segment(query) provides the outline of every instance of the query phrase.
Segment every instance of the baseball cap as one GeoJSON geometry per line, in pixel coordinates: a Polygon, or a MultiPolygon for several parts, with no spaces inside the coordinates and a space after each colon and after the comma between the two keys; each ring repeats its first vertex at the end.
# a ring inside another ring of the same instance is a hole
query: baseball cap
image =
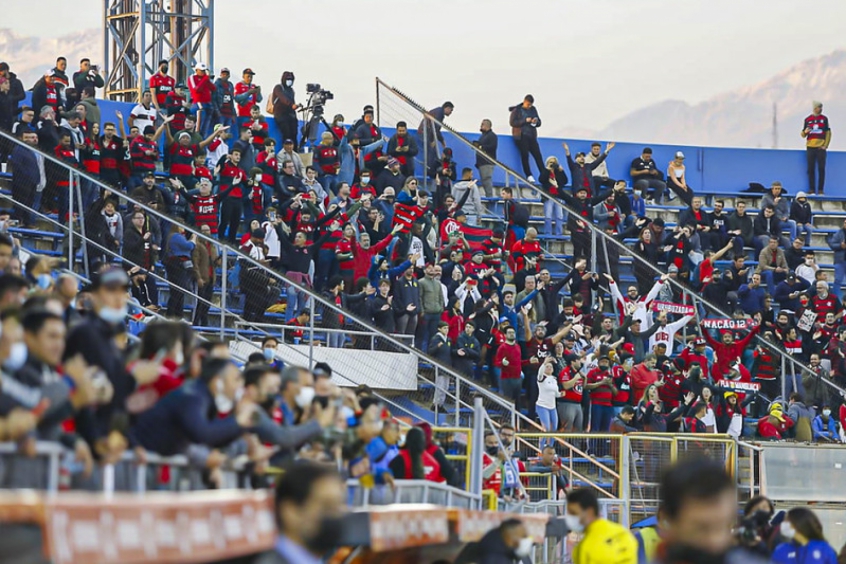
{"type": "Polygon", "coordinates": [[[129,279],[123,268],[116,266],[109,266],[93,275],[90,287],[93,291],[103,287],[112,289],[121,288],[127,288],[129,285],[129,279]]]}
{"type": "Polygon", "coordinates": [[[199,62],[195,64],[194,69],[196,70],[200,70],[204,71],[207,70],[207,67],[205,63],[199,62]]]}
{"type": "Polygon", "coordinates": [[[807,198],[807,194],[805,192],[801,191],[796,194],[796,199],[805,198],[807,198]]]}
{"type": "Polygon", "coordinates": [[[4,62],[0,62],[0,72],[9,70],[9,66],[8,63],[4,62]]]}
{"type": "Polygon", "coordinates": [[[724,394],[724,398],[728,399],[730,396],[734,396],[737,397],[737,393],[733,391],[726,391],[724,394]]]}
{"type": "Polygon", "coordinates": [[[220,71],[221,75],[223,73],[230,73],[230,70],[226,67],[222,67],[220,71]]]}
{"type": "Polygon", "coordinates": [[[186,85],[183,83],[179,83],[174,87],[177,89],[186,89],[186,85]]]}
{"type": "Polygon", "coordinates": [[[706,345],[706,342],[704,338],[699,337],[694,340],[693,343],[694,346],[699,346],[706,345]]]}
{"type": "Polygon", "coordinates": [[[776,418],[781,422],[785,422],[784,416],[782,411],[780,410],[771,410],[770,415],[776,418]]]}
{"type": "Polygon", "coordinates": [[[156,130],[156,128],[155,127],[151,125],[146,125],[143,131],[143,135],[154,134],[156,130]]]}
{"type": "Polygon", "coordinates": [[[245,68],[242,73],[242,75],[247,74],[251,75],[255,75],[256,73],[250,68],[245,68]]]}
{"type": "Polygon", "coordinates": [[[677,151],[675,154],[675,158],[679,158],[684,159],[685,157],[684,153],[681,151],[677,151]]]}
{"type": "Polygon", "coordinates": [[[151,170],[147,170],[142,176],[143,177],[155,177],[155,172],[151,170]]]}
{"type": "Polygon", "coordinates": [[[499,324],[504,323],[509,321],[509,318],[506,316],[501,316],[499,319],[499,324]]]}
{"type": "Polygon", "coordinates": [[[389,158],[387,162],[387,166],[391,166],[400,164],[398,160],[395,158],[389,158]]]}
{"type": "Polygon", "coordinates": [[[294,141],[290,139],[286,139],[283,141],[283,145],[292,144],[294,144],[294,141]]]}
{"type": "Polygon", "coordinates": [[[678,273],[679,271],[678,267],[677,266],[673,264],[674,265],[670,265],[667,270],[669,274],[670,273],[678,273]]]}

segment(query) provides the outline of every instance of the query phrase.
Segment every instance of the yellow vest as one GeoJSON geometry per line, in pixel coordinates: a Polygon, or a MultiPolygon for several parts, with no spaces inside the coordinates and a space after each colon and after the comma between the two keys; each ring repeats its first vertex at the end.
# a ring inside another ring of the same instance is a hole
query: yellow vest
{"type": "Polygon", "coordinates": [[[620,525],[604,519],[597,519],[585,530],[583,539],[576,547],[573,553],[573,564],[638,564],[638,544],[632,533],[620,525]]]}

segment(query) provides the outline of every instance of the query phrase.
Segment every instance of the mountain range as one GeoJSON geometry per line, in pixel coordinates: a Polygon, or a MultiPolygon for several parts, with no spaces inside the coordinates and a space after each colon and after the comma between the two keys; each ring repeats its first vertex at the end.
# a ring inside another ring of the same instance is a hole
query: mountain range
{"type": "Polygon", "coordinates": [[[84,57],[89,57],[93,64],[102,64],[102,31],[95,29],[86,30],[56,37],[24,37],[7,28],[0,28],[0,58],[10,64],[11,70],[17,74],[27,90],[47,71],[55,66],[56,57],[63,56],[68,59],[68,76],[78,68],[78,61],[84,57]]]}
{"type": "Polygon", "coordinates": [[[822,101],[832,128],[832,149],[846,149],[846,134],[838,134],[838,126],[846,126],[846,106],[839,102],[846,89],[846,50],[838,50],[829,54],[802,62],[762,82],[720,94],[694,105],[678,100],[665,100],[634,111],[614,121],[602,130],[590,132],[582,128],[560,128],[552,137],[571,137],[605,139],[634,142],[647,140],[652,143],[693,145],[752,147],[773,147],[773,126],[774,104],[776,109],[778,135],[777,148],[803,148],[804,140],[799,136],[804,117],[811,113],[813,99],[822,101]]]}
{"type": "MultiPolygon", "coordinates": [[[[553,137],[597,139],[665,144],[752,147],[774,147],[773,126],[774,103],[777,120],[778,136],[776,146],[780,148],[801,148],[805,144],[799,134],[803,118],[810,113],[812,100],[820,100],[825,104],[824,113],[829,117],[833,132],[831,148],[846,150],[846,134],[838,134],[839,128],[846,124],[846,105],[835,103],[846,90],[846,50],[838,50],[826,55],[801,62],[769,79],[714,96],[707,100],[693,105],[681,100],[665,100],[634,111],[614,121],[601,130],[566,126],[543,132],[553,137]]],[[[70,72],[76,69],[78,60],[86,55],[95,63],[103,63],[101,31],[97,29],[84,30],[58,37],[22,37],[12,30],[0,28],[0,58],[8,61],[28,89],[53,64],[58,53],[68,58],[70,72]]]]}

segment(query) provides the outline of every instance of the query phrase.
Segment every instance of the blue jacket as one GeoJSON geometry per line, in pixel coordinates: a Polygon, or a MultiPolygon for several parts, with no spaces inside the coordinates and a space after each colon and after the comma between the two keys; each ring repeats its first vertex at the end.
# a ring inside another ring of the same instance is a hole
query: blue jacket
{"type": "Polygon", "coordinates": [[[812,422],[813,439],[822,439],[838,440],[839,437],[836,420],[833,416],[829,416],[827,424],[824,420],[822,415],[817,415],[812,422]]]}
{"type": "MultiPolygon", "coordinates": [[[[518,313],[524,305],[532,301],[539,291],[536,289],[531,292],[522,300],[514,306],[512,307],[502,304],[503,311],[501,315],[507,317],[509,321],[509,324],[517,330],[518,328],[518,313]]],[[[518,335],[522,335],[522,333],[518,333],[518,335]]]]}
{"type": "Polygon", "coordinates": [[[738,293],[741,309],[745,312],[751,315],[759,311],[764,311],[764,298],[766,294],[766,290],[763,286],[759,286],[756,288],[750,288],[748,284],[744,284],[739,287],[738,293]]]}
{"type": "Polygon", "coordinates": [[[641,197],[637,199],[632,195],[629,197],[632,209],[632,215],[639,217],[646,217],[645,202],[645,198],[641,197]]]}
{"type": "Polygon", "coordinates": [[[836,551],[825,541],[813,540],[803,547],[794,542],[784,543],[777,546],[772,557],[772,562],[776,564],[837,564],[838,561],[836,551]]]}
{"type": "Polygon", "coordinates": [[[130,433],[130,443],[165,456],[170,456],[185,453],[191,444],[200,444],[215,448],[224,446],[238,438],[246,431],[237,424],[234,416],[219,419],[214,408],[214,399],[207,385],[197,380],[193,380],[172,391],[160,400],[151,408],[140,415],[130,433]]]}

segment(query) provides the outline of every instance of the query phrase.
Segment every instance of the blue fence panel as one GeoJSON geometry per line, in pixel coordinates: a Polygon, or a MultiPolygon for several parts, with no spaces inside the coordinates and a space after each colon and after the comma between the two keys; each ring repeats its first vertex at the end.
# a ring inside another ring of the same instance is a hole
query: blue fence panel
{"type": "MultiPolygon", "coordinates": [[[[607,162],[609,174],[612,178],[625,180],[631,183],[629,171],[631,161],[639,156],[646,145],[653,149],[653,158],[664,173],[677,150],[685,152],[688,182],[696,193],[729,193],[744,190],[750,182],[758,182],[768,187],[773,180],[781,181],[790,195],[808,188],[805,150],[745,149],[635,143],[618,143],[611,153],[607,162]]],[[[846,198],[846,152],[830,151],[827,158],[826,177],[827,195],[846,198]]],[[[514,141],[509,134],[499,134],[498,160],[522,174],[519,152],[514,141]]],[[[102,122],[116,121],[115,111],[120,110],[127,119],[134,104],[104,100],[98,100],[102,122]]],[[[475,165],[475,154],[469,147],[455,141],[446,133],[447,145],[453,149],[458,169],[475,165]]],[[[541,137],[539,143],[543,157],[556,155],[564,166],[565,160],[562,139],[541,137]]],[[[589,152],[592,140],[567,140],[573,154],[579,151],[589,152]]],[[[272,117],[267,119],[270,135],[281,146],[281,140],[272,117]]],[[[494,182],[504,183],[505,175],[503,171],[495,170],[494,182]]],[[[478,139],[480,132],[465,132],[463,136],[472,141],[478,139]]],[[[394,133],[394,128],[382,127],[383,133],[388,136],[394,133]]],[[[536,165],[531,161],[532,173],[537,177],[536,165]]],[[[417,124],[409,124],[410,130],[415,131],[417,124]]],[[[27,104],[32,93],[27,92],[27,104]]],[[[604,150],[606,141],[601,141],[604,150]]]]}

